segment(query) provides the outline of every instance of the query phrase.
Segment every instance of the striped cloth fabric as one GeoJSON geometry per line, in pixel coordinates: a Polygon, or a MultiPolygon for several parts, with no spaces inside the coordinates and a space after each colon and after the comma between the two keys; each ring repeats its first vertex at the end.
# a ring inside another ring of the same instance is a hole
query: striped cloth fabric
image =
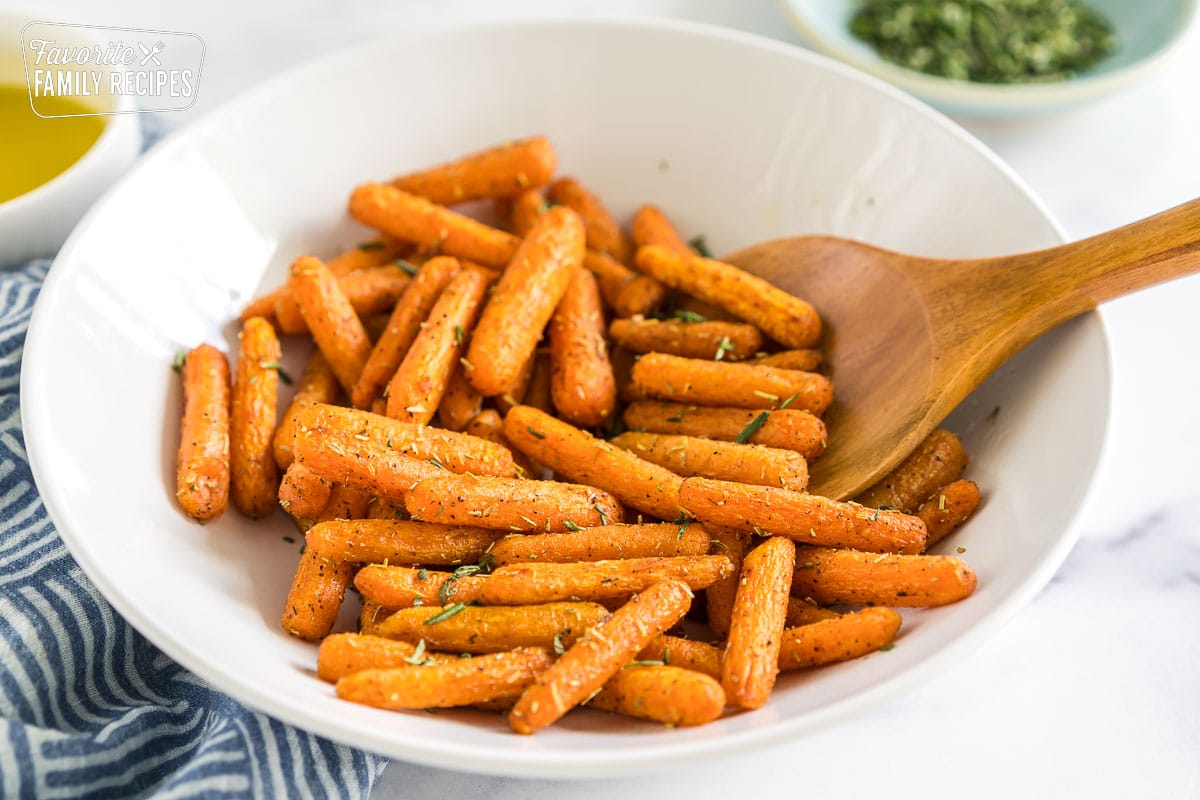
{"type": "Polygon", "coordinates": [[[45,259],[0,275],[0,798],[367,797],[386,760],[318,738],[248,709],[216,691],[164,655],[119,617],[72,559],[50,521],[34,485],[25,455],[18,404],[22,349],[32,307],[50,264],[45,259]]]}

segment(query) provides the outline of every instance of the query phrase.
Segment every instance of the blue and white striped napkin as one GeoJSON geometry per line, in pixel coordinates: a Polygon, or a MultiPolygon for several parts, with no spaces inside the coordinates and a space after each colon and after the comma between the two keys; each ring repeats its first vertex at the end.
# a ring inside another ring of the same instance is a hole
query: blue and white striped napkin
{"type": "Polygon", "coordinates": [[[40,259],[11,272],[0,272],[0,798],[159,797],[366,797],[387,761],[298,730],[237,704],[168,658],[119,617],[70,556],[45,511],[28,467],[20,424],[19,383],[22,351],[30,315],[50,262],[40,259]]]}

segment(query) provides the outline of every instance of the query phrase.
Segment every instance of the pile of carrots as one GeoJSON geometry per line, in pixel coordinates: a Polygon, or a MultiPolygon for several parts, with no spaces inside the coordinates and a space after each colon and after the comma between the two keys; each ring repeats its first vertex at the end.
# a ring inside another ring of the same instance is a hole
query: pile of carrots
{"type": "Polygon", "coordinates": [[[317,674],[347,700],[395,710],[468,706],[505,713],[514,731],[533,734],[580,704],[676,726],[708,723],[730,708],[755,709],[767,703],[779,673],[851,659],[890,646],[902,623],[894,607],[943,605],[971,595],[977,579],[965,561],[924,551],[964,522],[980,502],[976,484],[961,479],[968,459],[956,436],[937,430],[902,465],[852,503],[806,493],[809,463],[827,448],[822,414],[833,400],[833,385],[820,371],[821,318],[808,303],[689,246],[659,209],[644,205],[632,218],[630,238],[591,192],[573,178],[555,178],[557,159],[550,141],[536,136],[352,192],[348,212],[379,235],[327,262],[307,254],[294,260],[287,283],[245,308],[234,375],[220,350],[202,343],[183,358],[184,413],[178,463],[178,502],[195,520],[213,520],[232,502],[247,517],[264,517],[281,505],[307,535],[282,619],[285,631],[320,645],[317,674]],[[281,334],[308,334],[315,346],[285,412],[279,416],[281,334]],[[360,633],[330,633],[351,584],[361,593],[360,633]],[[498,227],[466,215],[482,201],[494,203],[498,227]],[[708,625],[705,636],[681,636],[685,616],[708,625]]]}

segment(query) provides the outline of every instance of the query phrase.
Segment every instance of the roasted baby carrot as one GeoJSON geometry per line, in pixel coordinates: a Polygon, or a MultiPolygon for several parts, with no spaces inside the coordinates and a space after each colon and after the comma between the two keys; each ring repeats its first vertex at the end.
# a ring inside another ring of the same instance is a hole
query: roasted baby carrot
{"type": "Polygon", "coordinates": [[[466,333],[472,329],[490,281],[482,271],[466,268],[453,277],[438,299],[387,388],[387,416],[403,422],[426,424],[432,420],[445,393],[450,374],[459,364],[464,348],[466,333]]]}
{"type": "Polygon", "coordinates": [[[373,635],[374,630],[380,622],[396,609],[385,608],[379,604],[364,598],[362,603],[358,620],[358,628],[360,633],[366,635],[373,635]]]}
{"type": "Polygon", "coordinates": [[[310,256],[302,256],[292,263],[289,285],[316,344],[325,357],[343,389],[349,394],[353,387],[371,351],[371,343],[359,318],[332,275],[322,262],[310,256]]]}
{"type": "Polygon", "coordinates": [[[695,437],[665,434],[631,432],[627,431],[610,440],[612,444],[635,453],[639,457],[668,469],[682,476],[700,476],[744,483],[780,487],[794,491],[802,491],[807,487],[809,474],[806,459],[797,452],[751,444],[742,444],[695,437]]]}
{"type": "Polygon", "coordinates": [[[821,333],[821,320],[810,304],[739,268],[719,261],[698,256],[685,256],[661,246],[647,246],[638,249],[636,260],[639,269],[668,285],[713,304],[756,326],[773,339],[788,348],[810,348],[817,342],[821,333]]]}
{"type": "Polygon", "coordinates": [[[264,318],[256,317],[246,321],[239,337],[239,351],[232,391],[230,411],[229,445],[232,501],[245,516],[260,517],[268,515],[275,506],[279,480],[279,470],[274,458],[272,443],[277,417],[277,401],[281,350],[273,328],[264,318]]]}
{"type": "Polygon", "coordinates": [[[202,521],[218,517],[227,508],[230,482],[230,374],[225,355],[211,345],[203,344],[188,352],[181,370],[184,399],[184,408],[177,462],[177,498],[184,511],[194,519],[202,521]]]}
{"type": "Polygon", "coordinates": [[[932,555],[879,555],[844,549],[831,549],[798,545],[792,593],[800,598],[810,598],[820,604],[848,603],[902,607],[939,606],[959,601],[973,593],[977,580],[974,571],[960,558],[932,555]]]}
{"type": "Polygon", "coordinates": [[[587,232],[587,244],[589,248],[608,255],[622,263],[629,263],[632,246],[620,227],[604,207],[599,198],[586,188],[577,179],[566,177],[557,180],[550,184],[548,196],[551,201],[562,205],[575,211],[582,219],[587,232]]]}
{"type": "Polygon", "coordinates": [[[505,696],[530,684],[535,676],[553,664],[554,656],[543,648],[522,648],[517,650],[465,659],[382,669],[368,669],[342,677],[336,684],[338,698],[383,709],[420,709],[464,706],[488,701],[505,696]]]}
{"type": "Polygon", "coordinates": [[[590,707],[660,723],[669,726],[697,726],[713,721],[723,713],[727,698],[716,680],[702,673],[673,666],[634,665],[622,668],[605,683],[602,689],[586,703],[590,707]]]}
{"type": "Polygon", "coordinates": [[[609,419],[616,407],[616,387],[604,333],[604,317],[597,283],[592,274],[582,267],[576,267],[571,274],[568,286],[549,323],[549,335],[552,371],[551,384],[552,401],[558,412],[570,422],[583,427],[597,426],[609,419]]]}
{"type": "Polygon", "coordinates": [[[721,555],[731,560],[731,569],[729,574],[705,589],[705,595],[708,627],[719,638],[724,640],[728,637],[736,594],[738,589],[743,560],[750,541],[750,535],[737,530],[716,526],[705,527],[712,536],[710,553],[721,555]]]}
{"type": "Polygon", "coordinates": [[[659,352],[690,358],[724,361],[741,361],[759,351],[762,346],[762,336],[755,326],[739,323],[715,321],[693,322],[637,318],[631,319],[614,319],[608,332],[615,343],[635,353],[659,352]]]}
{"type": "Polygon", "coordinates": [[[337,433],[360,440],[368,439],[379,445],[443,467],[450,472],[511,477],[517,474],[511,452],[504,446],[467,434],[392,420],[378,414],[324,404],[315,404],[302,411],[297,420],[299,427],[337,433]]]}
{"type": "Polygon", "coordinates": [[[471,260],[493,268],[502,268],[511,259],[520,240],[511,234],[495,229],[422,198],[387,185],[369,183],[357,187],[352,193],[349,205],[350,215],[364,224],[381,230],[403,240],[413,242],[425,249],[438,248],[442,254],[471,260]]]}
{"type": "Polygon", "coordinates": [[[880,607],[860,610],[798,627],[791,627],[783,631],[778,663],[781,670],[805,669],[852,659],[877,650],[893,641],[901,625],[902,619],[893,609],[880,607]]]}
{"type": "Polygon", "coordinates": [[[294,517],[303,518],[315,518],[327,506],[332,488],[330,483],[301,464],[293,462],[284,471],[278,493],[279,502],[282,508],[294,517]]]}
{"type": "MultiPolygon", "coordinates": [[[[409,272],[394,264],[360,269],[334,278],[338,286],[355,312],[364,322],[371,315],[390,312],[410,281],[409,272]]],[[[307,333],[308,327],[293,293],[289,291],[281,297],[275,310],[276,325],[281,332],[291,334],[307,333]]]]}
{"type": "Polygon", "coordinates": [[[384,331],[375,344],[350,395],[355,408],[366,409],[377,399],[396,371],[424,322],[445,287],[460,269],[460,263],[451,257],[435,257],[423,264],[398,300],[384,331]]]}
{"type": "Polygon", "coordinates": [[[477,528],[390,519],[357,519],[322,522],[315,525],[306,534],[306,547],[332,560],[353,563],[385,563],[401,565],[450,565],[473,564],[480,561],[502,534],[477,528]]]}
{"type": "Polygon", "coordinates": [[[861,494],[856,501],[874,508],[885,506],[911,513],[940,487],[959,479],[966,467],[968,459],[967,454],[957,436],[943,429],[935,429],[908,457],[876,484],[861,494]]]}
{"type": "Polygon", "coordinates": [[[489,578],[466,572],[457,576],[449,572],[393,566],[370,565],[362,568],[355,577],[354,584],[365,600],[386,608],[397,609],[415,606],[440,605],[453,602],[470,602],[477,599],[478,590],[489,578]]]}
{"type": "Polygon", "coordinates": [[[415,646],[405,641],[384,638],[380,636],[351,633],[340,633],[328,636],[321,643],[317,657],[317,675],[319,679],[333,683],[345,676],[368,669],[383,669],[419,663],[429,659],[435,662],[457,661],[459,657],[425,651],[417,658],[415,646]]]}
{"type": "Polygon", "coordinates": [[[634,244],[638,247],[653,245],[665,247],[681,256],[690,257],[695,253],[679,233],[666,215],[656,206],[648,204],[640,207],[631,219],[631,232],[634,244]]]}
{"type": "Polygon", "coordinates": [[[306,408],[316,403],[330,404],[335,402],[340,394],[340,389],[337,379],[325,358],[315,346],[310,355],[304,372],[297,385],[296,390],[289,405],[281,418],[273,438],[273,449],[276,462],[280,469],[286,470],[293,460],[293,446],[298,416],[306,408]]]}
{"type": "Polygon", "coordinates": [[[664,304],[670,291],[663,284],[648,276],[635,273],[635,276],[622,287],[613,305],[617,314],[623,316],[649,315],[657,312],[664,304]]]}
{"type": "Polygon", "coordinates": [[[510,197],[532,187],[540,186],[549,182],[557,165],[557,157],[551,142],[544,135],[504,143],[425,170],[400,176],[392,180],[392,185],[399,189],[425,198],[433,202],[445,205],[487,198],[510,197]]]}
{"type": "Polygon", "coordinates": [[[697,641],[669,635],[662,635],[650,642],[638,655],[638,661],[660,661],[667,665],[675,666],[705,674],[719,680],[721,672],[721,650],[716,646],[707,642],[697,641]]]}
{"type": "Polygon", "coordinates": [[[486,396],[501,395],[513,389],[527,360],[534,352],[544,329],[566,291],[574,270],[582,263],[584,252],[583,222],[568,208],[556,207],[543,214],[521,243],[500,278],[484,308],[472,337],[467,359],[473,366],[470,377],[477,389],[486,396]]]}
{"type": "Polygon", "coordinates": [[[919,507],[916,514],[925,523],[927,531],[926,549],[954,531],[970,517],[978,506],[980,499],[980,494],[977,484],[968,480],[957,480],[941,488],[919,507]]]}
{"type": "Polygon", "coordinates": [[[522,695],[508,715],[510,725],[517,733],[530,734],[551,724],[602,687],[608,680],[652,640],[683,618],[691,604],[692,592],[685,584],[672,580],[666,580],[651,586],[625,604],[568,649],[558,661],[538,676],[522,695]]]}
{"type": "Polygon", "coordinates": [[[501,652],[519,647],[542,647],[550,649],[569,647],[589,628],[599,623],[609,612],[603,605],[585,602],[561,602],[519,606],[432,605],[398,610],[377,626],[375,634],[414,643],[424,639],[430,648],[452,652],[481,653],[501,652]]]}
{"type": "Polygon", "coordinates": [[[558,475],[608,491],[627,506],[663,520],[677,520],[681,511],[677,495],[682,481],[678,475],[612,445],[530,406],[519,406],[510,410],[504,421],[505,436],[513,446],[535,461],[553,470],[558,475]]]}
{"type": "Polygon", "coordinates": [[[675,402],[712,406],[763,409],[793,408],[821,415],[832,401],[833,392],[830,380],[821,374],[779,369],[774,367],[686,358],[660,353],[651,353],[644,356],[633,366],[632,377],[635,388],[644,396],[675,402]]]}
{"type": "Polygon", "coordinates": [[[662,523],[634,525],[611,525],[576,529],[571,532],[534,535],[511,536],[501,540],[490,551],[496,566],[524,562],[565,562],[609,560],[627,558],[660,557],[702,555],[709,552],[710,534],[700,525],[662,523]]]}
{"type": "Polygon", "coordinates": [[[818,370],[823,364],[823,353],[817,349],[802,349],[786,350],[754,358],[750,363],[793,370],[812,372],[818,370]]]}
{"type": "Polygon", "coordinates": [[[620,316],[631,316],[635,314],[649,314],[661,306],[666,296],[666,289],[659,284],[660,292],[656,295],[653,290],[646,287],[637,288],[631,294],[626,304],[621,303],[622,292],[639,276],[629,268],[607,255],[589,249],[585,254],[583,267],[595,276],[605,302],[620,316]]]}
{"type": "Polygon", "coordinates": [[[788,628],[798,627],[829,619],[837,618],[841,615],[837,612],[796,597],[789,598],[786,620],[786,624],[788,628]]]}
{"type": "Polygon", "coordinates": [[[470,382],[469,375],[463,363],[458,363],[453,368],[438,408],[437,418],[443,426],[453,431],[463,431],[482,411],[483,397],[470,382]]]}
{"type": "Polygon", "coordinates": [[[473,525],[495,530],[526,532],[550,532],[603,524],[605,520],[620,519],[622,515],[621,505],[607,492],[585,485],[521,479],[444,474],[423,480],[409,491],[405,501],[407,510],[414,519],[449,524],[473,525]]]}
{"type": "Polygon", "coordinates": [[[298,430],[293,450],[297,462],[328,481],[367,490],[392,502],[402,503],[407,493],[422,480],[446,473],[444,469],[425,460],[391,449],[370,438],[359,438],[336,431],[308,427],[298,430]]]}
{"type": "Polygon", "coordinates": [[[681,504],[701,522],[762,534],[785,536],[806,544],[833,547],[850,547],[867,552],[916,554],[922,551],[925,541],[925,525],[919,518],[897,512],[872,509],[853,503],[841,502],[820,496],[763,486],[756,486],[704,478],[687,478],[681,487],[681,504]]]}
{"type": "Polygon", "coordinates": [[[798,452],[807,459],[817,458],[825,451],[828,431],[823,421],[809,412],[790,408],[770,411],[763,420],[761,411],[732,408],[718,408],[660,401],[635,401],[626,408],[623,417],[626,426],[632,430],[703,437],[725,441],[739,441],[798,452]]]}
{"type": "Polygon", "coordinates": [[[730,703],[743,708],[760,708],[767,702],[778,673],[779,655],[797,549],[789,539],[776,536],[768,539],[745,554],[733,610],[727,646],[723,657],[721,682],[730,703]]]}
{"type": "Polygon", "coordinates": [[[533,227],[538,219],[548,208],[544,195],[539,189],[528,189],[518,194],[512,198],[509,210],[509,228],[514,235],[523,238],[533,227]]]}

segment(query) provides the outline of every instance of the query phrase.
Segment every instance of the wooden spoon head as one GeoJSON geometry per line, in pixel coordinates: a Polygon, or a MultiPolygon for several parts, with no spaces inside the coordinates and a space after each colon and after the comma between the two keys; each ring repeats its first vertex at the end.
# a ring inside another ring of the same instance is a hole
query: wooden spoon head
{"type": "Polygon", "coordinates": [[[903,268],[916,259],[836,237],[812,236],[769,241],[737,252],[724,259],[813,304],[824,321],[823,347],[836,398],[825,418],[829,431],[829,451],[811,465],[810,492],[840,499],[851,498],[877,481],[911,452],[937,424],[936,347],[924,295],[903,268]]]}

